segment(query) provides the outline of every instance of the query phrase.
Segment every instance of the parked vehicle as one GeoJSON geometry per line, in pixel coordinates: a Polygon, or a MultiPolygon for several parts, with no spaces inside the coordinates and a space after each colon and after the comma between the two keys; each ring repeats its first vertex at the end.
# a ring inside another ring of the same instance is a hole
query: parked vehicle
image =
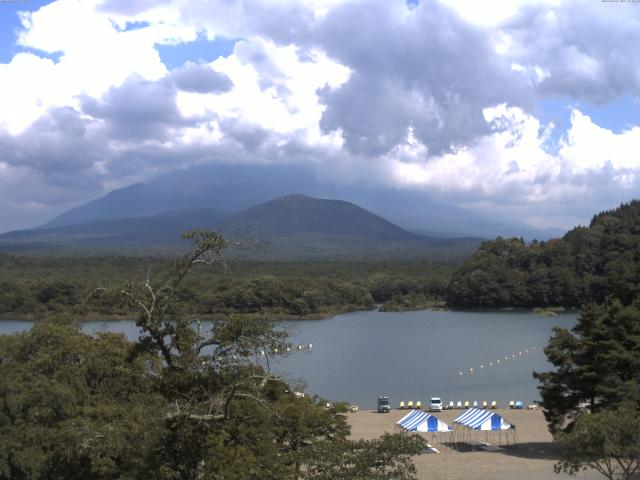
{"type": "Polygon", "coordinates": [[[430,400],[430,405],[429,410],[433,412],[439,412],[443,410],[443,406],[442,401],[439,397],[432,397],[430,400]]]}
{"type": "Polygon", "coordinates": [[[391,409],[391,404],[390,406],[389,398],[386,396],[380,396],[379,398],[378,396],[377,411],[380,413],[389,413],[391,409]]]}

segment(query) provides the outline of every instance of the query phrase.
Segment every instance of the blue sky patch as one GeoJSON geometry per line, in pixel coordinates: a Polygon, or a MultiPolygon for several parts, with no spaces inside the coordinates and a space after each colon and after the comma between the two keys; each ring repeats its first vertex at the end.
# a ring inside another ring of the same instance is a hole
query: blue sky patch
{"type": "Polygon", "coordinates": [[[233,53],[233,48],[238,39],[217,38],[213,40],[209,40],[204,36],[199,36],[198,39],[192,42],[181,43],[174,45],[156,45],[162,61],[166,65],[168,69],[173,69],[181,66],[187,61],[197,62],[200,61],[210,62],[221,56],[228,56],[233,53]]]}
{"type": "MultiPolygon", "coordinates": [[[[24,51],[29,51],[16,45],[17,35],[17,31],[23,27],[18,16],[18,12],[23,11],[36,11],[42,7],[52,2],[52,0],[29,0],[27,1],[0,1],[0,63],[9,63],[15,54],[24,51]]],[[[39,52],[39,56],[45,56],[55,60],[54,56],[44,55],[39,52]]]]}
{"type": "Polygon", "coordinates": [[[590,117],[594,123],[615,133],[619,134],[640,122],[640,105],[636,99],[630,95],[622,95],[609,102],[600,105],[584,101],[580,101],[570,97],[555,97],[544,99],[539,101],[534,115],[539,118],[540,122],[544,126],[550,122],[554,123],[555,127],[546,145],[553,151],[557,150],[557,143],[570,127],[570,115],[573,108],[590,117]]]}

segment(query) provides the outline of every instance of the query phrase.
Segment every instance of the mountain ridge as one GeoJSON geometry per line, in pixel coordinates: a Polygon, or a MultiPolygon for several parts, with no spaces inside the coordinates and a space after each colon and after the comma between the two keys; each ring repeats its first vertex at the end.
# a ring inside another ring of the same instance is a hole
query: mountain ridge
{"type": "Polygon", "coordinates": [[[253,260],[268,259],[286,260],[297,259],[350,259],[377,256],[388,258],[456,258],[469,254],[480,243],[481,239],[448,239],[424,237],[407,231],[380,216],[349,202],[333,199],[319,199],[300,194],[291,194],[262,203],[228,216],[210,209],[165,211],[155,215],[99,220],[79,224],[12,232],[0,236],[0,251],[30,250],[59,251],[98,250],[102,253],[136,250],[160,249],[170,253],[187,246],[180,236],[183,231],[198,228],[215,228],[227,238],[250,244],[255,243],[268,245],[263,251],[248,251],[234,255],[253,260]]]}
{"type": "Polygon", "coordinates": [[[559,236],[561,231],[548,231],[491,220],[455,206],[437,201],[424,192],[409,191],[355,184],[331,185],[318,180],[311,169],[297,165],[243,165],[217,164],[198,166],[166,173],[146,183],[138,183],[112,191],[107,194],[61,214],[38,228],[50,228],[113,218],[124,218],[179,208],[201,208],[209,206],[226,215],[231,215],[264,202],[296,192],[316,198],[337,198],[354,203],[383,217],[406,230],[427,232],[432,235],[443,237],[461,236],[489,238],[515,236],[527,239],[544,239],[559,236]]]}

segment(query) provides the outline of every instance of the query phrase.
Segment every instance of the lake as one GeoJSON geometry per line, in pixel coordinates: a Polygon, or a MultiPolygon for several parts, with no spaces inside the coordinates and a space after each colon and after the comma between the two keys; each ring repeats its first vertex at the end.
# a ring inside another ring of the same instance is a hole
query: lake
{"type": "MultiPolygon", "coordinates": [[[[570,313],[553,317],[538,316],[528,312],[488,312],[424,311],[393,313],[368,311],[340,315],[324,320],[283,322],[282,326],[289,332],[293,345],[313,345],[312,349],[297,350],[271,364],[272,369],[292,380],[303,379],[308,386],[308,393],[317,394],[329,400],[347,401],[363,408],[373,408],[379,395],[388,395],[394,408],[401,401],[421,401],[424,407],[430,396],[441,396],[445,402],[495,400],[503,406],[510,400],[521,400],[527,403],[539,398],[536,381],[532,377],[532,371],[544,371],[550,368],[542,350],[547,343],[553,326],[569,328],[575,324],[577,313],[570,313]]],[[[132,321],[97,322],[83,322],[83,330],[88,332],[105,331],[123,332],[130,338],[136,338],[139,332],[132,321]]],[[[0,321],[0,335],[28,329],[30,322],[0,321]]]]}

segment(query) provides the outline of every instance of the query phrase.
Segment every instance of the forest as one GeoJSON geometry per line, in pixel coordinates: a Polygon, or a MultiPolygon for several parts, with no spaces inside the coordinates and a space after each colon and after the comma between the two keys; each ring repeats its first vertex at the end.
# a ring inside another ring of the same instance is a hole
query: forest
{"type": "Polygon", "coordinates": [[[588,227],[576,227],[560,239],[527,244],[521,239],[497,239],[482,244],[478,250],[454,271],[445,293],[446,303],[451,308],[492,308],[513,307],[517,308],[554,307],[576,308],[590,302],[601,303],[610,295],[628,305],[640,292],[640,201],[635,200],[616,209],[600,213],[594,216],[588,227]]]}
{"type": "Polygon", "coordinates": [[[359,478],[374,480],[415,478],[415,467],[410,459],[427,447],[423,438],[406,434],[385,434],[374,440],[351,440],[345,416],[346,405],[295,394],[286,381],[251,359],[261,350],[269,356],[283,355],[288,345],[286,333],[261,320],[233,317],[214,320],[204,330],[191,309],[192,304],[181,293],[181,285],[201,262],[207,264],[219,258],[226,242],[215,232],[197,231],[185,235],[194,242],[194,250],[177,261],[169,273],[94,291],[121,297],[142,333],[140,339],[132,343],[120,334],[104,333],[94,336],[82,333],[64,313],[38,323],[29,332],[0,336],[0,479],[163,479],[168,480],[239,479],[345,480],[359,478]]]}
{"type": "MultiPolygon", "coordinates": [[[[232,313],[272,319],[303,318],[320,318],[347,311],[369,309],[379,304],[382,310],[393,311],[442,306],[446,287],[455,264],[444,262],[282,262],[278,263],[233,261],[226,264],[220,262],[211,268],[196,270],[180,287],[180,296],[190,304],[193,311],[203,316],[218,316],[232,313]]],[[[94,289],[118,285],[123,279],[142,280],[149,274],[154,276],[166,274],[175,266],[173,261],[163,257],[53,257],[0,255],[0,316],[7,318],[23,318],[36,319],[65,312],[76,318],[117,318],[128,315],[127,307],[120,297],[89,296],[94,289]]]]}
{"type": "MultiPolygon", "coordinates": [[[[518,238],[502,239],[484,242],[473,255],[462,262],[426,260],[404,261],[361,261],[269,262],[243,261],[221,262],[213,268],[196,272],[181,285],[180,294],[200,316],[215,317],[232,313],[270,319],[321,318],[348,311],[371,309],[377,304],[383,312],[431,308],[537,308],[561,307],[573,309],[590,302],[600,303],[612,295],[627,305],[640,291],[640,201],[633,201],[618,208],[595,215],[588,227],[576,227],[560,239],[527,243],[518,238]]],[[[149,274],[162,276],[175,266],[169,258],[153,256],[55,256],[0,255],[0,318],[40,318],[65,312],[76,318],[121,318],[127,315],[126,306],[120,298],[88,295],[97,288],[113,286],[123,279],[142,280],[149,274]]]]}

